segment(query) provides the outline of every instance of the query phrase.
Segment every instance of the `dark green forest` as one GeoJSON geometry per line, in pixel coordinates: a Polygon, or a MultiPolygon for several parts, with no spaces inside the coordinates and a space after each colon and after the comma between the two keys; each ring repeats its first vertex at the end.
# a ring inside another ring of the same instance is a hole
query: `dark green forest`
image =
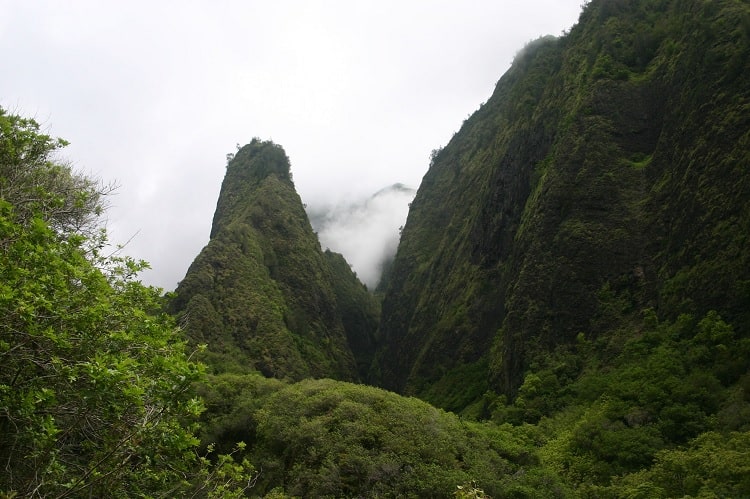
{"type": "Polygon", "coordinates": [[[0,497],[328,497],[591,498],[750,497],[750,4],[740,0],[593,0],[584,4],[577,24],[560,37],[543,37],[522,48],[491,94],[445,146],[434,150],[403,230],[397,254],[377,290],[367,290],[341,255],[322,249],[293,183],[291,164],[280,144],[255,139],[229,156],[209,240],[172,294],[142,285],[137,276],[147,263],[110,254],[101,219],[111,187],[76,172],[57,158],[66,141],[45,135],[35,121],[0,111],[0,497]]]}

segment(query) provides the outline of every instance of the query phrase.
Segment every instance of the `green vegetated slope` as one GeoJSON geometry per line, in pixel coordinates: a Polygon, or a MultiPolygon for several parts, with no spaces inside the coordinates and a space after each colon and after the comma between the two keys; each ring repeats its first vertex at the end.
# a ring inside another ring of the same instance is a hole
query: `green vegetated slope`
{"type": "MultiPolygon", "coordinates": [[[[576,26],[564,37],[539,39],[522,50],[491,96],[443,149],[436,152],[411,209],[394,263],[389,269],[378,337],[348,338],[362,376],[373,357],[370,375],[385,388],[422,399],[401,396],[375,388],[328,380],[277,381],[253,374],[217,373],[200,387],[206,401],[201,438],[226,454],[238,440],[248,444],[244,454],[260,473],[252,493],[274,497],[482,497],[483,492],[498,497],[750,497],[750,272],[749,105],[750,7],[743,1],[601,1],[587,3],[576,26]]],[[[374,308],[353,292],[357,287],[334,278],[331,290],[351,331],[372,323],[374,308]]],[[[342,257],[326,254],[332,273],[347,272],[342,257]]]]}
{"type": "Polygon", "coordinates": [[[291,384],[255,375],[223,374],[209,377],[202,391],[208,410],[204,417],[205,440],[217,443],[217,450],[229,450],[237,439],[247,443],[247,456],[260,472],[251,494],[270,497],[451,497],[460,485],[468,491],[478,488],[495,497],[552,497],[565,495],[564,487],[554,472],[547,472],[533,451],[535,436],[532,432],[510,426],[466,421],[415,398],[407,398],[377,388],[330,380],[306,380],[291,384]]]}
{"type": "Polygon", "coordinates": [[[332,276],[331,285],[336,299],[337,307],[346,335],[348,344],[355,358],[359,380],[367,380],[376,348],[375,339],[375,333],[379,325],[380,303],[354,275],[349,264],[341,254],[326,250],[323,255],[331,270],[332,276]]]}
{"type": "Polygon", "coordinates": [[[421,397],[450,410],[461,410],[484,394],[500,394],[513,400],[529,372],[550,364],[553,351],[574,350],[579,339],[616,350],[631,335],[640,335],[644,327],[643,310],[652,309],[662,321],[673,321],[683,312],[699,319],[713,309],[744,339],[750,332],[750,173],[750,10],[744,1],[590,1],[572,30],[560,39],[544,38],[527,45],[498,83],[492,97],[475,112],[442,150],[437,151],[410,210],[382,306],[377,369],[383,387],[421,397]]]}
{"type": "Polygon", "coordinates": [[[378,306],[346,264],[335,255],[324,255],[291,180],[289,160],[280,145],[254,139],[251,143],[241,148],[229,162],[214,217],[210,241],[197,257],[178,286],[171,305],[192,341],[209,345],[207,360],[214,370],[244,372],[256,370],[267,376],[294,379],[323,376],[346,380],[360,379],[358,367],[368,363],[369,347],[377,322],[378,306]],[[361,303],[363,308],[356,312],[352,311],[353,303],[361,303]]]}
{"type": "Polygon", "coordinates": [[[51,153],[64,144],[40,134],[36,123],[0,113],[0,358],[5,369],[0,370],[0,496],[307,497],[750,497],[750,244],[750,154],[750,6],[740,0],[603,0],[590,2],[568,36],[538,40],[521,52],[490,98],[435,157],[414,202],[389,276],[377,338],[379,306],[339,254],[322,252],[291,180],[288,159],[279,145],[254,140],[230,159],[208,242],[169,302],[182,328],[159,311],[159,295],[132,278],[141,263],[99,255],[105,241],[94,222],[100,210],[95,183],[56,163],[51,153]],[[187,355],[185,341],[208,344],[209,375],[187,355]],[[374,376],[386,387],[424,400],[347,382],[374,376]]]}
{"type": "Polygon", "coordinates": [[[293,384],[256,375],[222,374],[207,377],[199,389],[208,410],[202,416],[202,441],[216,443],[215,451],[229,453],[239,440],[248,445],[242,455],[260,472],[251,494],[262,497],[488,497],[594,497],[606,498],[745,497],[750,493],[750,395],[750,340],[743,338],[714,311],[699,319],[684,314],[674,321],[660,322],[653,311],[645,313],[643,331],[620,342],[598,343],[579,338],[575,350],[554,352],[547,367],[537,367],[526,378],[513,405],[494,400],[491,417],[481,423],[443,411],[423,401],[368,386],[330,380],[304,380],[293,384]]]}

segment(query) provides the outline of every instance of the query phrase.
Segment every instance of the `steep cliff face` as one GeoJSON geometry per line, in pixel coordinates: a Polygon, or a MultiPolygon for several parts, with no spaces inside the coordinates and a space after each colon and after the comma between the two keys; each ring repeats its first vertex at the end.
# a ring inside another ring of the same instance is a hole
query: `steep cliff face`
{"type": "Polygon", "coordinates": [[[179,285],[171,306],[180,316],[189,337],[197,343],[208,343],[209,361],[216,371],[257,370],[268,376],[283,378],[330,377],[346,380],[360,379],[350,342],[360,354],[360,344],[368,344],[376,328],[377,306],[369,302],[372,298],[346,265],[332,265],[333,258],[324,256],[290,177],[288,158],[280,146],[256,139],[239,150],[229,163],[217,205],[209,243],[200,253],[179,285]],[[337,292],[343,285],[367,307],[359,321],[349,320],[351,304],[340,308],[337,292]]]}
{"type": "Polygon", "coordinates": [[[750,305],[750,171],[750,83],[744,76],[750,73],[750,8],[742,1],[590,1],[577,24],[565,37],[540,39],[524,49],[498,83],[494,93],[435,157],[410,209],[383,304],[376,368],[384,387],[421,396],[444,407],[458,410],[490,388],[513,398],[529,365],[560,346],[573,345],[580,334],[593,339],[627,327],[637,332],[642,310],[653,307],[664,318],[716,309],[743,334],[747,334],[750,305]]]}

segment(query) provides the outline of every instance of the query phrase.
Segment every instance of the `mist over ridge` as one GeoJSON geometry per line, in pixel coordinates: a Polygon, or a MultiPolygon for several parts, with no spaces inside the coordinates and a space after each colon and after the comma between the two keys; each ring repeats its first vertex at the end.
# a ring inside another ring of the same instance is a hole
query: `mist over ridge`
{"type": "Polygon", "coordinates": [[[416,193],[415,189],[400,183],[397,183],[384,188],[369,196],[359,196],[329,204],[322,203],[310,204],[306,208],[313,230],[317,233],[322,247],[343,255],[361,281],[373,290],[380,280],[384,264],[395,256],[400,236],[400,229],[405,223],[410,204],[416,193]]]}

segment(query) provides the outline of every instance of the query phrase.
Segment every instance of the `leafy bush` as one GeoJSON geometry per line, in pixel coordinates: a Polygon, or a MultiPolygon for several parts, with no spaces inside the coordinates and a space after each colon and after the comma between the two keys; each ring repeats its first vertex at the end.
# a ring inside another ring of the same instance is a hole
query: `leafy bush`
{"type": "Polygon", "coordinates": [[[4,469],[0,477],[0,495],[31,497],[111,497],[195,495],[201,497],[231,497],[241,493],[252,477],[249,462],[237,462],[228,454],[218,458],[216,465],[198,455],[194,421],[203,408],[190,386],[203,375],[203,367],[191,361],[172,318],[162,313],[159,289],[145,287],[133,277],[146,265],[128,258],[99,256],[106,234],[91,237],[99,207],[91,182],[54,163],[52,153],[63,143],[37,134],[37,123],[0,112],[0,183],[4,200],[0,199],[0,433],[0,460],[4,469]]]}
{"type": "Polygon", "coordinates": [[[240,438],[248,442],[248,456],[261,471],[255,492],[270,491],[282,484],[285,493],[305,497],[449,497],[459,485],[475,483],[490,495],[500,496],[512,490],[528,490],[545,491],[551,497],[561,496],[562,490],[556,477],[539,468],[529,436],[514,428],[465,421],[414,398],[407,398],[375,388],[330,380],[308,380],[288,385],[251,375],[231,380],[225,375],[210,381],[222,395],[207,399],[207,438],[225,446],[240,438]]]}

